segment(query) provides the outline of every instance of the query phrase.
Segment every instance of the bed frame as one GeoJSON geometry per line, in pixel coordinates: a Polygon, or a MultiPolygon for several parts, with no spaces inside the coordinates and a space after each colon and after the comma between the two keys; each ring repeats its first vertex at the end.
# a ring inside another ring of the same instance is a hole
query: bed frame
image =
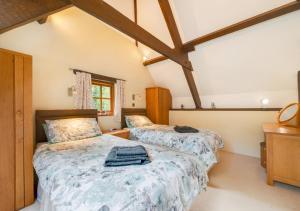
{"type": "Polygon", "coordinates": [[[125,116],[136,115],[142,115],[147,116],[147,114],[146,109],[140,108],[123,108],[121,114],[121,126],[122,128],[126,128],[127,127],[125,119],[125,116]]]}
{"type": "Polygon", "coordinates": [[[36,140],[35,144],[41,143],[47,141],[45,133],[42,125],[45,123],[45,120],[70,119],[68,118],[96,118],[97,122],[98,120],[98,115],[97,110],[93,109],[87,109],[85,110],[37,110],[35,120],[36,118],[36,136],[35,140],[36,140]]]}

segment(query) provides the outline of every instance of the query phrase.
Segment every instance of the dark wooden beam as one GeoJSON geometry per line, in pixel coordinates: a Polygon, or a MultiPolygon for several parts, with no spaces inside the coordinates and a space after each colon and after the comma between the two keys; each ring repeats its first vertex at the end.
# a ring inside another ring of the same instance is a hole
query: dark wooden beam
{"type": "Polygon", "coordinates": [[[269,20],[273,19],[292,12],[296,11],[300,9],[300,3],[299,1],[295,1],[290,3],[289,3],[277,8],[271,10],[261,14],[245,20],[229,26],[206,35],[193,40],[184,44],[184,48],[187,51],[192,47],[203,43],[229,34],[249,27],[269,20]]]}
{"type": "MultiPolygon", "coordinates": [[[[165,19],[168,28],[173,42],[176,50],[180,52],[184,58],[185,57],[188,61],[188,53],[182,51],[182,47],[183,45],[177,25],[170,5],[169,0],[158,0],[161,9],[165,19]]],[[[196,107],[197,108],[201,108],[201,102],[200,98],[195,82],[192,72],[188,69],[183,66],[182,67],[183,71],[187,82],[196,107]]]]}
{"type": "MultiPolygon", "coordinates": [[[[134,21],[137,25],[138,23],[138,13],[137,4],[137,0],[133,0],[134,6],[134,21]]],[[[135,40],[135,43],[138,48],[138,42],[139,41],[135,40]]]]}
{"type": "Polygon", "coordinates": [[[48,16],[46,16],[36,21],[40,24],[45,24],[47,22],[48,18],[48,16]]]}
{"type": "Polygon", "coordinates": [[[137,25],[131,20],[127,17],[102,0],[71,0],[72,3],[79,8],[100,20],[107,24],[111,26],[142,43],[165,56],[188,69],[191,69],[191,65],[190,61],[183,57],[180,53],[175,50],[171,48],[148,32],[141,27],[137,25]]]}
{"type": "MultiPolygon", "coordinates": [[[[284,15],[298,10],[300,9],[300,0],[298,0],[284,5],[280,7],[274,9],[253,17],[237,23],[216,31],[206,35],[200,37],[183,44],[183,50],[186,52],[190,52],[194,50],[195,46],[212,40],[221,37],[252,26],[284,15]]],[[[147,60],[144,64],[149,65],[147,60]]],[[[164,59],[161,58],[161,62],[162,61],[168,58],[164,57],[166,58],[164,59]]],[[[153,64],[155,63],[151,63],[149,64],[153,64]]]]}
{"type": "Polygon", "coordinates": [[[167,57],[163,56],[158,56],[160,57],[156,57],[156,58],[145,61],[143,64],[145,66],[160,62],[169,59],[167,57]]]}
{"type": "Polygon", "coordinates": [[[183,45],[177,25],[171,8],[168,0],[158,0],[160,7],[167,25],[169,31],[173,42],[176,49],[181,49],[182,45],[183,45]]]}
{"type": "Polygon", "coordinates": [[[198,91],[197,87],[196,86],[192,71],[189,70],[183,67],[183,71],[187,82],[193,99],[195,104],[195,106],[197,109],[202,108],[201,101],[198,91]]]}
{"type": "Polygon", "coordinates": [[[8,31],[18,27],[41,19],[45,17],[60,11],[68,8],[73,5],[67,0],[41,0],[37,1],[21,0],[9,0],[11,1],[4,0],[0,0],[0,34],[8,31]]]}

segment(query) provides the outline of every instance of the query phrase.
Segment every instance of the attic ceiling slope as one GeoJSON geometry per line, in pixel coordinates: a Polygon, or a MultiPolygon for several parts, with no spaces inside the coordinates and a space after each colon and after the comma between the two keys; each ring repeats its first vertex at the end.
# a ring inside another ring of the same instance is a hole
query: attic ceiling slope
{"type": "Polygon", "coordinates": [[[183,66],[188,70],[192,70],[192,66],[190,61],[185,58],[182,54],[175,49],[170,48],[170,47],[141,27],[124,15],[102,0],[103,1],[95,0],[88,0],[90,1],[82,0],[71,0],[74,6],[79,8],[100,20],[107,24],[111,26],[142,43],[146,45],[156,51],[160,53],[179,64],[183,66]]]}
{"type": "MultiPolygon", "coordinates": [[[[227,27],[221,29],[197,38],[183,44],[183,50],[186,52],[190,52],[195,50],[195,46],[199,45],[206,42],[213,40],[226,35],[236,32],[255,25],[275,18],[288,14],[295,11],[300,10],[300,0],[296,0],[296,1],[291,2],[263,13],[231,25],[227,27]]],[[[160,56],[156,58],[154,58],[144,62],[145,66],[160,62],[168,59],[168,58],[164,56],[160,56]]]]}
{"type": "Polygon", "coordinates": [[[44,17],[60,11],[69,7],[73,5],[67,0],[8,0],[10,1],[4,0],[0,0],[0,34],[15,28],[26,24],[42,18],[44,17]]]}

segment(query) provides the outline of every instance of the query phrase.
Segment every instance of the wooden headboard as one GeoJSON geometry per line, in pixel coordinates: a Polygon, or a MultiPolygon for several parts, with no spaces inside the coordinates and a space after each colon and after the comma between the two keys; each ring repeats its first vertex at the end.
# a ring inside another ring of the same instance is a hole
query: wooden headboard
{"type": "Polygon", "coordinates": [[[42,125],[45,123],[45,120],[67,119],[70,118],[96,118],[97,122],[98,120],[98,115],[97,110],[93,109],[89,109],[85,110],[37,110],[36,113],[36,143],[46,142],[46,136],[42,125]]]}
{"type": "Polygon", "coordinates": [[[121,126],[122,128],[126,128],[127,127],[125,119],[125,116],[136,115],[142,115],[147,116],[146,109],[140,108],[124,108],[122,109],[121,118],[121,126]]]}

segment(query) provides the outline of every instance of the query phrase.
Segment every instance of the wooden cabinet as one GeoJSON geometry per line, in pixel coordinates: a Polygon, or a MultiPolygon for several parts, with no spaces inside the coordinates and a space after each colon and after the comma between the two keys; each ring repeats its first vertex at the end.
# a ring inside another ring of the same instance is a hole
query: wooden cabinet
{"type": "Polygon", "coordinates": [[[32,102],[32,57],[27,55],[22,54],[2,49],[0,49],[0,129],[1,133],[0,140],[0,199],[0,211],[7,211],[18,210],[34,202],[32,155],[33,157],[32,102]]]}
{"type": "Polygon", "coordinates": [[[267,159],[267,182],[269,185],[273,185],[274,181],[277,181],[293,185],[300,187],[300,128],[284,127],[277,124],[264,124],[263,127],[266,139],[267,159]]]}
{"type": "Polygon", "coordinates": [[[156,87],[152,87],[154,88],[147,88],[146,91],[146,106],[147,116],[148,116],[150,120],[156,124],[163,124],[168,125],[169,123],[169,110],[171,109],[172,105],[172,98],[169,90],[164,88],[156,87]]]}

